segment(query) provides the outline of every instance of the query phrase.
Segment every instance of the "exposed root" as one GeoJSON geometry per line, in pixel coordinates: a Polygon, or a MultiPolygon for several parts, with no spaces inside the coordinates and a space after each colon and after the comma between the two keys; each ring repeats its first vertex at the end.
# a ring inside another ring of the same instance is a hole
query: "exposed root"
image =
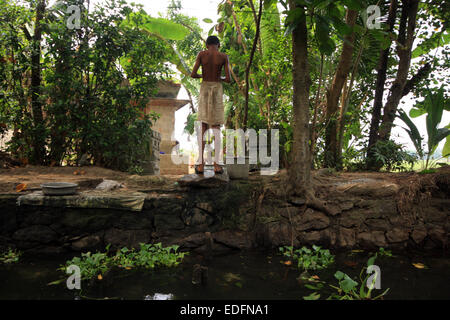
{"type": "Polygon", "coordinates": [[[436,173],[420,175],[416,173],[406,180],[399,182],[403,189],[397,196],[398,210],[399,208],[400,213],[406,213],[411,212],[412,208],[418,203],[422,203],[426,202],[433,197],[435,193],[443,192],[442,196],[447,196],[450,185],[450,168],[444,168],[439,169],[436,173]]]}
{"type": "Polygon", "coordinates": [[[327,205],[326,201],[324,201],[316,197],[314,193],[312,186],[311,188],[304,189],[304,195],[306,199],[306,205],[307,207],[321,211],[329,215],[333,215],[334,213],[327,205]]]}
{"type": "Polygon", "coordinates": [[[294,189],[286,179],[285,184],[285,190],[286,198],[289,198],[291,196],[295,197],[299,197],[305,200],[306,207],[320,211],[321,211],[329,215],[334,215],[335,212],[329,207],[327,206],[327,202],[315,196],[315,192],[316,186],[313,182],[308,186],[303,186],[298,189],[294,189]]]}

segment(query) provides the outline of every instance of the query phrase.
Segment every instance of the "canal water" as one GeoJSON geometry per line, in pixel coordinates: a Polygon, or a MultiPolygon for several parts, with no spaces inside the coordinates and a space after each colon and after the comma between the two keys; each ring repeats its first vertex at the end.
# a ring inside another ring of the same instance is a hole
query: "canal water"
{"type": "MultiPolygon", "coordinates": [[[[66,276],[56,269],[73,256],[63,256],[56,258],[48,258],[23,255],[19,263],[8,265],[0,265],[0,299],[62,299],[66,300],[81,299],[131,299],[136,300],[165,299],[248,299],[299,300],[315,291],[305,287],[305,282],[300,279],[301,272],[293,266],[287,266],[283,263],[285,259],[275,251],[254,251],[240,252],[215,257],[210,261],[204,260],[202,256],[190,254],[179,267],[153,270],[114,270],[101,280],[94,283],[81,282],[82,290],[67,290],[65,282],[57,286],[47,284],[66,276]],[[192,280],[193,267],[197,263],[208,267],[207,284],[193,285],[192,280]]],[[[450,259],[440,252],[427,253],[420,252],[378,258],[375,264],[381,268],[381,290],[375,290],[375,295],[388,288],[390,289],[384,299],[450,299],[450,259]]],[[[348,252],[331,252],[336,255],[335,263],[325,270],[311,271],[310,275],[325,281],[324,287],[317,292],[321,294],[321,299],[325,299],[336,291],[328,285],[338,285],[333,273],[339,270],[347,274],[360,283],[359,277],[361,270],[367,263],[370,252],[348,252]]]]}

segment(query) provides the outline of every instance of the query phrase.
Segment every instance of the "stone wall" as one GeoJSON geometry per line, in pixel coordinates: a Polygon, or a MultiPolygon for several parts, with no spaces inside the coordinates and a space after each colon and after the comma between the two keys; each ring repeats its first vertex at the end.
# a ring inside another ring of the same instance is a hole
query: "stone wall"
{"type": "Polygon", "coordinates": [[[105,209],[59,208],[28,206],[17,206],[15,194],[0,195],[0,247],[12,246],[27,251],[38,253],[58,253],[66,251],[81,251],[102,249],[109,243],[113,249],[125,246],[136,247],[141,242],[161,242],[165,245],[178,244],[184,249],[202,251],[207,249],[208,233],[212,234],[215,252],[258,247],[275,247],[292,244],[296,246],[318,244],[331,248],[370,248],[383,247],[396,249],[411,248],[429,249],[436,248],[447,248],[450,229],[450,202],[445,192],[440,195],[436,194],[426,202],[417,203],[409,212],[400,211],[396,195],[399,189],[385,185],[365,195],[361,195],[361,187],[348,187],[327,197],[330,212],[326,213],[305,206],[304,200],[295,198],[286,199],[280,187],[269,188],[260,181],[232,181],[226,184],[203,189],[179,188],[170,193],[155,192],[148,194],[141,212],[105,209]]]}
{"type": "Polygon", "coordinates": [[[155,130],[151,130],[151,137],[149,154],[141,161],[141,165],[143,169],[142,175],[160,175],[160,152],[161,134],[155,130]]]}

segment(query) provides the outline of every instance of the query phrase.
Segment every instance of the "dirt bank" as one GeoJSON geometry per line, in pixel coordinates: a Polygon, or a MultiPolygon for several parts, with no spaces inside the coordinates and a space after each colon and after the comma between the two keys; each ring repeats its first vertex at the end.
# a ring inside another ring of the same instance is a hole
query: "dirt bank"
{"type": "Polygon", "coordinates": [[[182,186],[176,182],[179,176],[151,177],[141,177],[95,167],[79,168],[50,168],[29,167],[0,170],[0,186],[3,191],[0,195],[0,246],[15,246],[23,250],[58,253],[63,251],[100,249],[109,243],[115,247],[136,246],[141,242],[162,242],[166,244],[178,244],[187,250],[205,251],[208,247],[208,232],[213,236],[215,252],[258,247],[274,247],[292,244],[296,246],[315,244],[336,248],[364,248],[387,247],[401,250],[408,247],[422,249],[440,248],[447,249],[450,230],[450,202],[449,198],[450,170],[444,167],[434,174],[421,175],[416,173],[333,173],[326,170],[320,170],[314,173],[317,196],[325,200],[330,209],[328,213],[307,207],[301,197],[292,198],[285,195],[286,172],[282,171],[275,176],[264,176],[254,173],[245,181],[218,182],[206,188],[182,186]],[[67,208],[52,204],[52,199],[45,202],[45,206],[17,205],[17,197],[35,191],[43,181],[77,181],[83,191],[88,193],[104,178],[113,179],[123,183],[126,187],[104,195],[106,197],[136,190],[146,196],[142,211],[136,212],[103,208],[67,208]],[[19,193],[14,190],[17,183],[27,183],[27,189],[19,193]]]}

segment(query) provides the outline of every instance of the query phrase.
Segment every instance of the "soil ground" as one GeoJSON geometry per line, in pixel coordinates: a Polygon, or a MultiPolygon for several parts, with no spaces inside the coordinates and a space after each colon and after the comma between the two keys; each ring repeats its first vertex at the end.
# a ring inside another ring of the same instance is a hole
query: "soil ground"
{"type": "Polygon", "coordinates": [[[180,176],[140,176],[93,166],[85,167],[47,167],[26,165],[25,167],[16,167],[4,169],[0,169],[0,192],[5,193],[16,192],[16,187],[20,184],[26,184],[26,188],[21,192],[34,191],[41,188],[40,185],[47,182],[69,182],[78,183],[81,190],[94,189],[104,179],[114,180],[123,183],[128,190],[141,190],[157,188],[165,189],[173,185],[180,176]]]}
{"type": "MultiPolygon", "coordinates": [[[[21,193],[39,190],[41,184],[47,182],[71,182],[78,183],[81,190],[93,189],[104,179],[114,180],[123,183],[127,190],[140,191],[165,190],[177,187],[175,183],[182,175],[146,176],[131,175],[127,173],[93,166],[81,167],[46,167],[26,165],[21,167],[17,166],[13,167],[0,169],[0,193],[7,193],[17,192],[16,187],[20,184],[25,184],[26,188],[21,193]]],[[[397,184],[401,187],[408,187],[416,181],[423,180],[427,177],[431,178],[437,175],[448,177],[450,176],[450,165],[439,169],[435,174],[422,175],[414,172],[400,173],[350,172],[334,173],[324,169],[314,171],[315,183],[322,187],[329,185],[337,185],[341,184],[362,182],[366,180],[375,180],[381,183],[391,182],[397,184]]],[[[250,173],[250,180],[259,180],[264,183],[272,183],[286,178],[286,170],[281,170],[276,176],[262,176],[257,172],[250,173]]]]}

